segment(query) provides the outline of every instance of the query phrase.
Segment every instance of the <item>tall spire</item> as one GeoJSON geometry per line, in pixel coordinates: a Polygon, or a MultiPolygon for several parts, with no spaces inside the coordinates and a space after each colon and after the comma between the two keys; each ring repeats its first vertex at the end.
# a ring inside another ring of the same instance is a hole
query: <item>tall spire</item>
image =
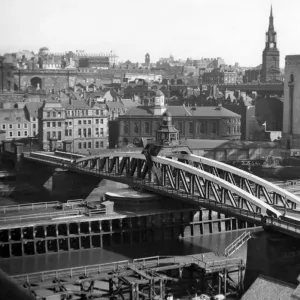
{"type": "Polygon", "coordinates": [[[271,8],[269,20],[269,31],[274,31],[273,16],[272,6],[271,4],[271,8]]]}

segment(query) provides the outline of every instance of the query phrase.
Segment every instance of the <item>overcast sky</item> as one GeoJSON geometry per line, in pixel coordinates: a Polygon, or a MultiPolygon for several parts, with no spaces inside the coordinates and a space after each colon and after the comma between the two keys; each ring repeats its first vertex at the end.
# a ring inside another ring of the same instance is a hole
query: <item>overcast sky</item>
{"type": "Polygon", "coordinates": [[[299,32],[300,24],[300,0],[153,0],[149,1],[139,0],[0,0],[1,7],[0,28],[0,52],[15,52],[22,49],[28,49],[37,52],[40,47],[47,46],[51,52],[60,52],[80,49],[89,52],[108,52],[112,50],[119,56],[119,61],[144,61],[145,54],[149,51],[152,61],[156,61],[161,57],[168,57],[171,53],[176,59],[180,58],[185,59],[189,57],[196,59],[204,57],[222,57],[228,65],[239,61],[241,66],[255,66],[261,63],[266,33],[268,26],[271,2],[273,6],[274,24],[277,32],[278,46],[280,53],[281,67],[284,67],[284,59],[286,55],[300,53],[300,36],[299,32]]]}

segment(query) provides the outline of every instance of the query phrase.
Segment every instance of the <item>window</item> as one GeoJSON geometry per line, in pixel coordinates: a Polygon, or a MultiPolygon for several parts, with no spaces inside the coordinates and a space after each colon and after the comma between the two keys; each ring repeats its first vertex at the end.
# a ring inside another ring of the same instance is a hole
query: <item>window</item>
{"type": "Polygon", "coordinates": [[[17,124],[17,128],[20,129],[21,129],[21,124],[17,124]]]}
{"type": "Polygon", "coordinates": [[[87,149],[86,148],[86,142],[83,143],[83,148],[87,149]]]}
{"type": "Polygon", "coordinates": [[[78,120],[78,125],[81,125],[81,120],[78,120]]]}
{"type": "Polygon", "coordinates": [[[194,132],[194,124],[191,120],[189,123],[189,134],[193,134],[194,132]]]}
{"type": "Polygon", "coordinates": [[[103,124],[103,119],[100,119],[100,124],[103,124]]]}
{"type": "Polygon", "coordinates": [[[99,124],[99,119],[96,119],[96,124],[99,124]]]}
{"type": "Polygon", "coordinates": [[[61,127],[62,125],[62,123],[60,122],[58,122],[58,127],[61,127]]]}
{"type": "Polygon", "coordinates": [[[82,145],[80,141],[78,144],[78,148],[81,149],[82,147],[82,145]]]}
{"type": "Polygon", "coordinates": [[[230,134],[231,131],[230,127],[227,127],[227,134],[230,134]]]}
{"type": "Polygon", "coordinates": [[[88,142],[88,149],[91,149],[91,142],[88,142]]]}
{"type": "Polygon", "coordinates": [[[47,122],[47,127],[49,128],[51,123],[49,122],[47,122]]]}
{"type": "Polygon", "coordinates": [[[240,133],[240,126],[237,126],[237,133],[240,133]]]}
{"type": "Polygon", "coordinates": [[[36,124],[33,124],[33,129],[37,128],[36,127],[36,124]]]}
{"type": "Polygon", "coordinates": [[[58,112],[58,117],[61,117],[62,115],[62,113],[60,112],[58,112]]]}
{"type": "Polygon", "coordinates": [[[99,148],[99,141],[96,141],[95,146],[95,148],[99,148]]]}
{"type": "Polygon", "coordinates": [[[11,124],[9,124],[9,129],[12,129],[13,127],[13,125],[11,124]]]}
{"type": "Polygon", "coordinates": [[[65,122],[65,126],[68,126],[68,122],[65,122]]]}
{"type": "Polygon", "coordinates": [[[85,127],[83,130],[83,136],[86,137],[87,135],[87,131],[85,127]]]}
{"type": "Polygon", "coordinates": [[[216,134],[217,132],[217,126],[215,122],[211,124],[211,128],[212,128],[211,132],[212,134],[216,134]]]}
{"type": "Polygon", "coordinates": [[[56,138],[56,132],[54,130],[52,133],[52,137],[55,138],[56,138]]]}
{"type": "Polygon", "coordinates": [[[47,117],[50,118],[50,112],[47,112],[47,117]]]}
{"type": "Polygon", "coordinates": [[[72,136],[72,129],[69,129],[69,136],[72,136]]]}
{"type": "Polygon", "coordinates": [[[104,114],[103,110],[101,110],[101,116],[105,115],[104,114]]]}
{"type": "Polygon", "coordinates": [[[235,134],[235,127],[232,127],[232,133],[235,134]]]}
{"type": "Polygon", "coordinates": [[[145,132],[144,130],[145,134],[149,134],[150,132],[150,126],[149,122],[145,122],[145,127],[144,128],[145,132]]]}
{"type": "Polygon", "coordinates": [[[200,122],[199,125],[199,132],[202,134],[206,133],[205,132],[205,127],[203,126],[205,126],[203,122],[200,122]]]}
{"type": "Polygon", "coordinates": [[[100,134],[103,135],[104,133],[104,129],[102,128],[100,128],[100,134]]]}
{"type": "Polygon", "coordinates": [[[12,137],[13,136],[13,132],[9,132],[9,136],[12,137]]]}
{"type": "Polygon", "coordinates": [[[133,126],[134,124],[134,133],[139,133],[139,123],[138,122],[134,122],[133,126]]]}
{"type": "Polygon", "coordinates": [[[104,146],[104,142],[102,140],[100,143],[100,147],[103,148],[104,146]]]}
{"type": "Polygon", "coordinates": [[[61,131],[58,131],[58,140],[61,140],[61,135],[62,137],[61,132],[61,131]]]}
{"type": "Polygon", "coordinates": [[[24,131],[24,136],[28,136],[28,132],[26,131],[24,131]]]}
{"type": "Polygon", "coordinates": [[[36,136],[36,131],[33,131],[33,136],[36,136]]]}
{"type": "Polygon", "coordinates": [[[69,121],[69,125],[72,125],[72,121],[69,121]]]}
{"type": "Polygon", "coordinates": [[[124,125],[124,129],[123,129],[125,134],[128,134],[129,130],[129,126],[128,122],[125,122],[124,125]]]}
{"type": "Polygon", "coordinates": [[[47,132],[47,140],[51,139],[50,138],[50,132],[47,132]]]}
{"type": "Polygon", "coordinates": [[[96,110],[96,115],[99,115],[99,110],[96,110]]]}
{"type": "Polygon", "coordinates": [[[88,120],[88,124],[91,124],[91,120],[88,120]]]}
{"type": "Polygon", "coordinates": [[[56,112],[53,112],[53,116],[55,119],[56,115],[56,112]]]}
{"type": "Polygon", "coordinates": [[[24,129],[27,129],[28,128],[28,124],[24,124],[24,129]]]}
{"type": "Polygon", "coordinates": [[[52,127],[56,127],[56,122],[52,122],[52,127]]]}
{"type": "Polygon", "coordinates": [[[81,136],[82,132],[82,130],[80,129],[78,129],[78,135],[81,136]]]}
{"type": "Polygon", "coordinates": [[[88,137],[91,137],[91,128],[88,128],[88,137]]]}
{"type": "Polygon", "coordinates": [[[36,118],[34,116],[32,120],[33,120],[34,123],[36,120],[36,118]]]}
{"type": "Polygon", "coordinates": [[[6,129],[6,125],[4,123],[2,126],[2,129],[6,129]]]}
{"type": "Polygon", "coordinates": [[[99,136],[99,128],[95,128],[95,135],[98,136],[99,136]]]}
{"type": "Polygon", "coordinates": [[[18,136],[21,136],[21,132],[19,130],[17,133],[18,136]]]}
{"type": "Polygon", "coordinates": [[[83,120],[83,124],[86,125],[87,124],[86,120],[83,120]]]}
{"type": "Polygon", "coordinates": [[[68,129],[65,129],[65,136],[68,136],[68,129]]]}

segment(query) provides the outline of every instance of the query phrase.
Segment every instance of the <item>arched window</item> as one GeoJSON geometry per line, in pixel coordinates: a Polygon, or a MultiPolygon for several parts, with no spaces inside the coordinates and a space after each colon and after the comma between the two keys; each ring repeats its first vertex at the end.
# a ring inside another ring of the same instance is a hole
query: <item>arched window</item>
{"type": "Polygon", "coordinates": [[[139,123],[138,122],[134,122],[133,126],[134,125],[133,127],[135,128],[133,128],[134,130],[133,129],[134,133],[139,133],[139,123]]]}
{"type": "Polygon", "coordinates": [[[129,126],[128,122],[124,122],[124,128],[123,126],[124,130],[124,133],[127,134],[128,134],[129,130],[129,126]]]}

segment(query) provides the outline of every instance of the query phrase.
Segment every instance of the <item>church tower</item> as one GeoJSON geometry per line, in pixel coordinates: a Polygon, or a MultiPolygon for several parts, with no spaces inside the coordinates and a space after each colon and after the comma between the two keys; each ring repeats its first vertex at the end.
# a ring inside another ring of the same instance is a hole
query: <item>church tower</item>
{"type": "Polygon", "coordinates": [[[262,61],[261,80],[262,82],[277,81],[281,79],[280,73],[279,60],[280,56],[279,51],[277,48],[277,34],[274,28],[274,21],[272,9],[272,5],[269,20],[269,27],[267,32],[266,33],[266,40],[265,49],[263,50],[262,61]]]}

